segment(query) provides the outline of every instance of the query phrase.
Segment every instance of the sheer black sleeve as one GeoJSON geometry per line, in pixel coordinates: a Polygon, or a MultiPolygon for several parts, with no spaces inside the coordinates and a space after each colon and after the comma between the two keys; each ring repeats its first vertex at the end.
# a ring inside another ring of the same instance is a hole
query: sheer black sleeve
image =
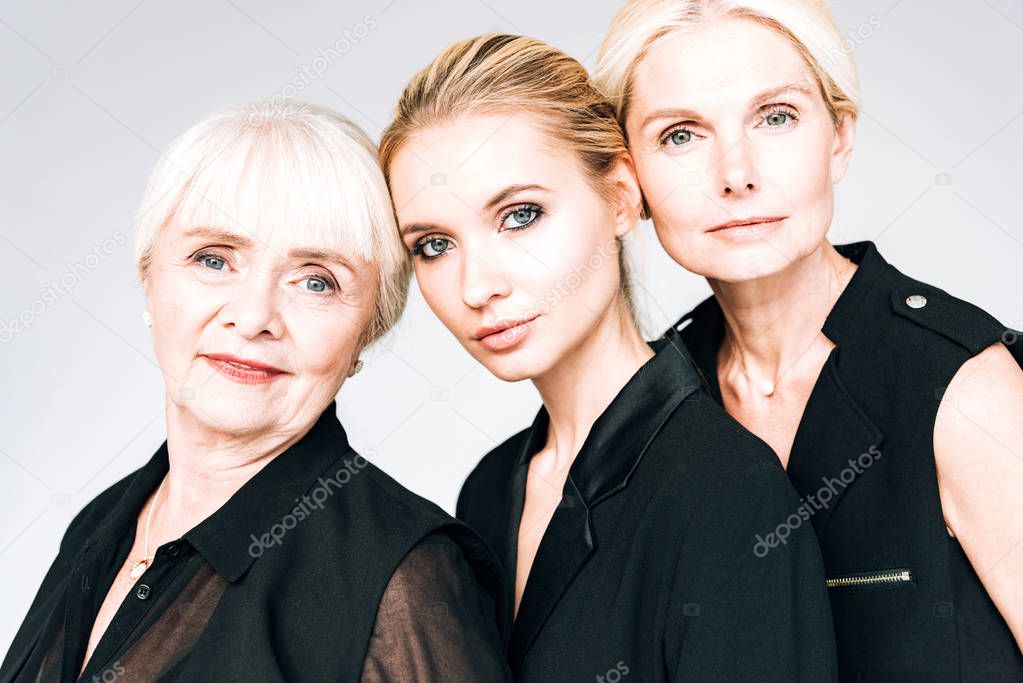
{"type": "Polygon", "coordinates": [[[381,600],[363,669],[362,681],[369,683],[386,681],[511,681],[510,675],[497,627],[493,600],[479,586],[459,546],[447,535],[435,533],[425,537],[408,553],[391,578],[381,600]]]}

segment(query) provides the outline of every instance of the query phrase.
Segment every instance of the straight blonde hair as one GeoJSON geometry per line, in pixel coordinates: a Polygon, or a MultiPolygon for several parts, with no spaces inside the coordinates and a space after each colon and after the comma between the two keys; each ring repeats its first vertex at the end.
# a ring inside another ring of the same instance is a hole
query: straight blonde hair
{"type": "MultiPolygon", "coordinates": [[[[609,175],[622,156],[628,154],[626,142],[612,105],[592,83],[586,70],[577,60],[537,39],[507,34],[487,34],[458,42],[447,48],[408,83],[397,105],[394,119],[384,132],[379,146],[380,162],[386,178],[390,179],[390,167],[399,149],[416,132],[469,114],[513,113],[531,117],[550,139],[577,156],[594,189],[609,201],[613,196],[609,175]]],[[[637,320],[627,256],[619,244],[619,267],[621,287],[629,312],[637,320]]]]}
{"type": "Polygon", "coordinates": [[[847,115],[857,116],[860,105],[860,93],[857,69],[850,49],[840,35],[826,0],[629,0],[614,17],[600,49],[593,80],[615,107],[617,118],[624,128],[631,96],[635,69],[652,45],[669,34],[699,28],[720,19],[738,17],[758,22],[779,33],[795,47],[813,73],[835,127],[839,128],[847,115]]]}

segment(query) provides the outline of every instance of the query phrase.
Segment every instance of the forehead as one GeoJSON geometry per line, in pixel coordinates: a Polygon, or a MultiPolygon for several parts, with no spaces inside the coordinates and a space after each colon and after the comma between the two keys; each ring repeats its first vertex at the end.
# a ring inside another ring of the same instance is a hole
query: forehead
{"type": "Polygon", "coordinates": [[[633,112],[663,107],[680,106],[711,109],[715,104],[745,102],[763,91],[789,83],[798,84],[813,91],[816,87],[814,75],[795,46],[778,31],[753,20],[733,17],[715,21],[690,31],[676,31],[656,41],[636,67],[633,79],[633,112]]]}
{"type": "Polygon", "coordinates": [[[464,203],[474,210],[497,192],[511,185],[524,184],[539,184],[549,188],[573,186],[582,179],[581,165],[573,152],[556,144],[540,125],[527,116],[516,114],[467,115],[415,133],[400,149],[391,164],[391,185],[399,218],[403,221],[441,204],[464,203]]]}

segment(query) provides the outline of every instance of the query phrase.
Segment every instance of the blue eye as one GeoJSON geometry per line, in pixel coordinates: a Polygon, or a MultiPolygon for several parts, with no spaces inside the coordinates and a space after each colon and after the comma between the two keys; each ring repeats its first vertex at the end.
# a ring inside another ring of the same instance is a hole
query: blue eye
{"type": "Polygon", "coordinates": [[[306,290],[313,293],[324,293],[332,291],[336,289],[336,287],[332,281],[325,277],[316,275],[306,277],[302,280],[306,285],[306,290]]]}
{"type": "Polygon", "coordinates": [[[798,119],[798,114],[793,110],[784,105],[773,105],[764,115],[763,122],[769,127],[785,127],[790,125],[798,119]]]}
{"type": "Polygon", "coordinates": [[[196,257],[196,261],[201,263],[208,268],[219,271],[224,269],[226,266],[226,261],[222,258],[214,254],[200,254],[196,257]]]}
{"type": "Polygon", "coordinates": [[[449,249],[451,244],[449,239],[437,236],[428,237],[416,244],[412,251],[413,255],[417,255],[421,256],[427,260],[437,258],[449,249]]]}
{"type": "Polygon", "coordinates": [[[666,141],[675,146],[682,146],[687,144],[692,141],[693,132],[685,128],[679,128],[670,132],[666,137],[666,141]]]}
{"type": "Polygon", "coordinates": [[[533,205],[523,205],[512,210],[504,216],[501,223],[502,227],[514,230],[525,228],[535,222],[540,216],[542,212],[541,206],[533,205]]]}

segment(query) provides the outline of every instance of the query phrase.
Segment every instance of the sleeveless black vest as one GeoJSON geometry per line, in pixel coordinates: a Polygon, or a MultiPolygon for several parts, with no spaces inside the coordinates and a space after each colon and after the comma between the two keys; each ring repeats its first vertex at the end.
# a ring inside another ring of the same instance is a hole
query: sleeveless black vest
{"type": "MultiPolygon", "coordinates": [[[[787,471],[803,502],[786,525],[814,524],[824,557],[838,645],[840,674],[843,681],[1023,681],[1023,658],[1009,629],[986,592],[958,542],[946,531],[939,496],[933,442],[935,419],[945,389],[963,363],[1000,339],[1023,367],[1023,335],[1005,327],[987,313],[936,288],[908,278],[885,261],[870,241],[835,247],[860,266],[823,325],[823,333],[836,344],[813,389],[795,437],[787,471]]],[[[712,296],[675,324],[715,395],[720,400],[715,358],[725,333],[722,311],[712,296]]]]}

